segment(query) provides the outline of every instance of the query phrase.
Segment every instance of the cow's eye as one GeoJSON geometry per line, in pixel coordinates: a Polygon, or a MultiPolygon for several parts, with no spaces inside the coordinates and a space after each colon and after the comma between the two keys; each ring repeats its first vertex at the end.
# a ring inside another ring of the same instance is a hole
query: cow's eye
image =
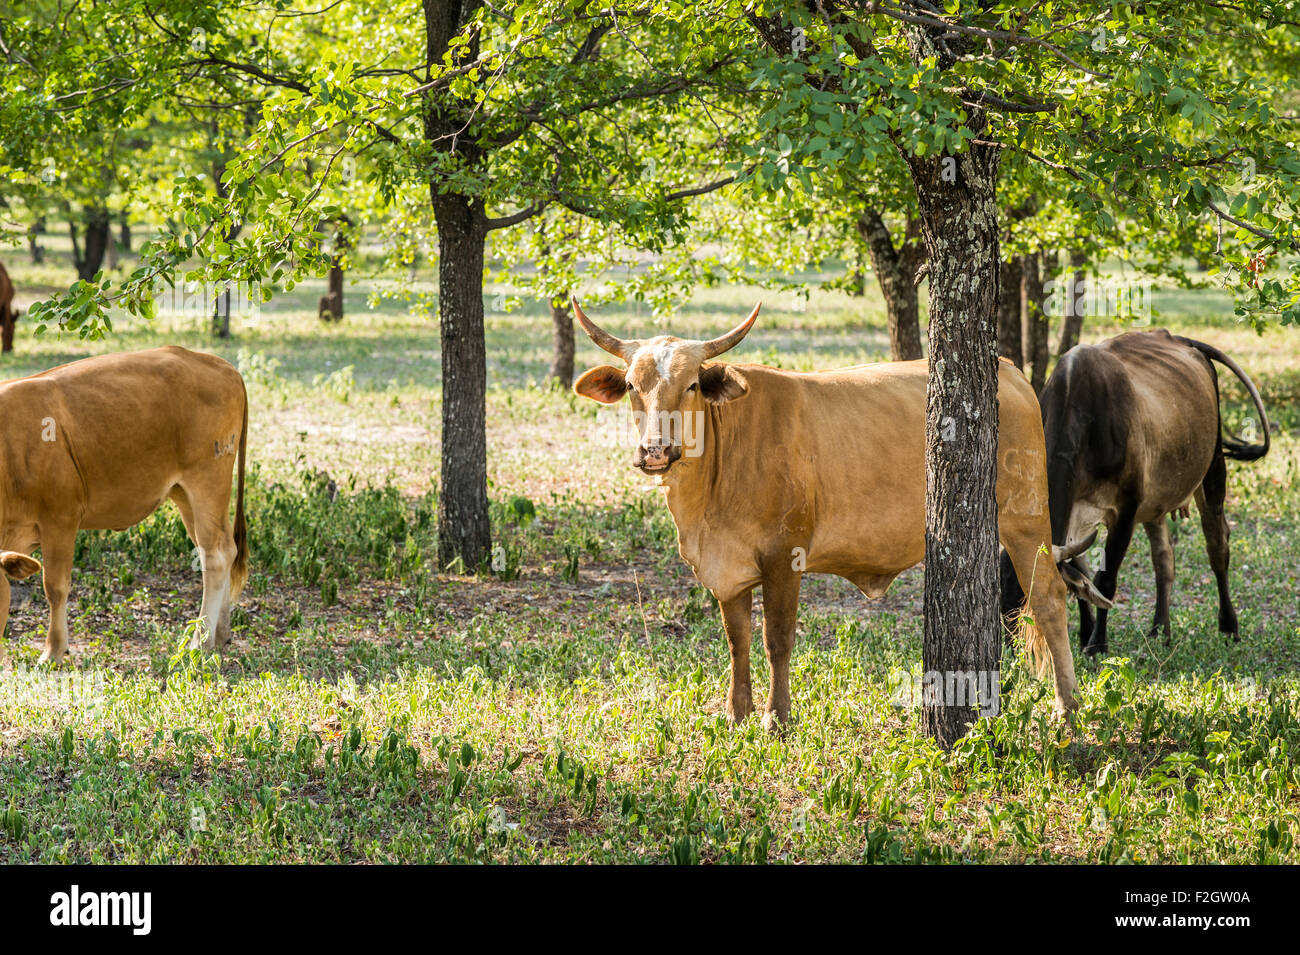
{"type": "Polygon", "coordinates": [[[698,382],[695,382],[687,387],[687,392],[693,392],[698,390],[698,382]]]}

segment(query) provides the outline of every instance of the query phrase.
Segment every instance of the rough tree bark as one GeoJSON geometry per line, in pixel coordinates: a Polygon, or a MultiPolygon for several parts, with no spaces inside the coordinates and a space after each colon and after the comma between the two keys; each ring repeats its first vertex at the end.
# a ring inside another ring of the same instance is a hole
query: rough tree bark
{"type": "Polygon", "coordinates": [[[864,242],[885,301],[890,335],[891,361],[920,359],[923,355],[919,324],[919,307],[915,275],[925,259],[924,245],[920,240],[921,224],[918,218],[908,217],[902,242],[896,247],[885,222],[877,210],[869,208],[858,218],[857,225],[860,236],[864,242]]]}
{"type": "Polygon", "coordinates": [[[998,354],[1009,359],[1019,367],[1023,367],[1022,359],[1021,286],[1022,258],[1017,256],[1001,262],[999,285],[998,318],[998,354]]]}
{"type": "Polygon", "coordinates": [[[1075,251],[1070,254],[1069,267],[1070,275],[1067,281],[1064,312],[1057,353],[1060,357],[1077,345],[1079,341],[1086,308],[1086,272],[1087,258],[1085,252],[1075,251]]]}
{"type": "MultiPolygon", "coordinates": [[[[905,156],[917,191],[930,270],[929,362],[926,431],[926,542],[925,551],[922,726],[942,747],[949,749],[979,715],[965,675],[972,673],[977,684],[997,686],[1002,644],[1000,631],[996,486],[998,345],[997,326],[1000,252],[996,194],[999,149],[988,145],[972,145],[964,155],[920,158],[905,156]]],[[[983,125],[977,113],[970,121],[973,128],[983,125]]]]}
{"type": "Polygon", "coordinates": [[[441,567],[448,567],[459,558],[466,571],[474,572],[490,553],[490,526],[486,485],[486,451],[485,418],[486,369],[483,294],[484,243],[486,219],[481,202],[461,196],[437,193],[434,186],[433,200],[439,243],[439,303],[442,373],[442,428],[438,558],[441,567]]]}
{"type": "Polygon", "coordinates": [[[1032,253],[1024,256],[1019,293],[1021,323],[1022,361],[1021,366],[1037,394],[1045,383],[1047,366],[1049,359],[1049,332],[1048,319],[1045,313],[1045,283],[1044,256],[1040,253],[1032,253]]]}
{"type": "MultiPolygon", "coordinates": [[[[441,188],[437,176],[429,182],[439,246],[439,307],[442,374],[442,427],[438,535],[438,562],[444,569],[459,561],[467,572],[476,572],[490,557],[491,535],[486,484],[485,396],[486,384],[483,289],[484,247],[489,224],[482,200],[441,188]]],[[[454,154],[464,168],[474,169],[484,161],[482,149],[466,130],[474,104],[465,102],[463,109],[443,110],[430,98],[424,116],[424,136],[435,151],[454,154]]],[[[481,3],[476,0],[422,0],[426,32],[426,63],[440,63],[462,25],[472,18],[481,3]]],[[[478,58],[479,34],[473,31],[470,41],[456,48],[454,60],[468,62],[478,58]]]]}

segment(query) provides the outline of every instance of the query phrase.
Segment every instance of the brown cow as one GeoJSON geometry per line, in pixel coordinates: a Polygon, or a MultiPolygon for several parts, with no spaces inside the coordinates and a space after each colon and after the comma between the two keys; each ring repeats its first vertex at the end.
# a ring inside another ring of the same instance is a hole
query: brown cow
{"type": "Polygon", "coordinates": [[[20,313],[14,306],[15,289],[4,266],[0,263],[0,353],[12,353],[15,325],[20,313]]]}
{"type": "MultiPolygon", "coordinates": [[[[596,345],[626,361],[626,369],[605,365],[584,373],[574,391],[602,403],[617,403],[626,393],[641,421],[632,465],[657,478],[677,527],[679,552],[719,602],[731,653],[731,680],[725,709],[734,723],[753,711],[749,666],[753,590],[762,587],[771,688],[762,720],[767,728],[790,718],[789,670],[802,572],[831,573],[847,578],[871,598],[882,596],[896,575],[923,559],[925,546],[925,424],[927,368],[925,360],[868,365],[820,373],[798,373],[754,365],[713,364],[709,361],[739,343],[757,319],[758,307],[738,328],[712,341],[685,341],[666,335],[643,341],[621,341],[590,322],[575,300],[574,313],[596,345]]],[[[1072,710],[1076,685],[1066,627],[1066,589],[1046,549],[1051,547],[1042,429],[1036,397],[1025,377],[1008,362],[999,368],[999,445],[997,490],[1000,538],[1027,590],[1038,629],[1029,629],[1029,651],[1040,660],[1044,636],[1054,669],[1056,711],[1072,710]]]]}
{"type": "MultiPolygon", "coordinates": [[[[126,529],[146,519],[169,497],[177,505],[190,538],[197,545],[203,573],[202,644],[206,650],[229,642],[231,606],[247,577],[247,538],[243,503],[248,402],[241,376],[230,364],[217,357],[170,346],[141,352],[92,357],[0,385],[0,473],[0,565],[8,575],[21,580],[42,569],[50,619],[41,662],[60,660],[69,646],[66,613],[76,535],[80,529],[126,529]],[[228,515],[232,477],[231,458],[237,456],[238,483],[233,534],[228,515]],[[29,556],[39,546],[44,566],[29,556]]],[[[9,579],[0,574],[0,633],[7,621],[10,601],[9,579]]]]}

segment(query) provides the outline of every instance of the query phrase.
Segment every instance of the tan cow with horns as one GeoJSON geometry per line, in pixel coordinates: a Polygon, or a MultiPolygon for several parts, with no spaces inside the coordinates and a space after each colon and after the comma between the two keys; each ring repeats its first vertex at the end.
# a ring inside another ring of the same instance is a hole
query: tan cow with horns
{"type": "Polygon", "coordinates": [[[230,610],[246,579],[248,550],[244,506],[247,400],[241,376],[226,360],[175,346],[145,351],[92,357],[0,385],[0,522],[0,633],[8,619],[10,599],[9,575],[20,580],[42,570],[50,618],[41,662],[60,660],[69,648],[66,614],[76,536],[79,529],[126,529],[146,519],[169,497],[178,507],[188,534],[198,548],[203,575],[202,636],[193,642],[209,649],[230,639],[230,610]],[[238,485],[233,532],[228,517],[233,463],[237,462],[238,485]],[[29,556],[39,546],[44,566],[29,556]]]}
{"type": "MultiPolygon", "coordinates": [[[[731,655],[731,679],[725,708],[735,723],[753,713],[749,666],[753,591],[761,585],[765,615],[763,636],[772,680],[762,722],[769,728],[790,718],[789,670],[802,572],[831,573],[847,578],[871,598],[882,596],[896,575],[923,559],[925,547],[925,426],[927,365],[924,360],[866,365],[828,372],[798,373],[761,366],[711,363],[746,337],[759,313],[759,306],[736,329],[708,342],[662,336],[642,341],[621,341],[592,323],[574,299],[574,312],[593,343],[624,361],[626,369],[607,365],[588,370],[574,385],[576,393],[609,405],[629,396],[641,436],[631,464],[658,479],[675,522],[680,553],[719,602],[731,655]]],[[[1042,671],[1044,638],[1054,670],[1056,711],[1073,710],[1076,685],[1066,626],[1066,590],[1055,563],[1070,556],[1052,549],[1042,428],[1038,403],[1030,384],[1014,366],[1004,361],[999,370],[999,443],[997,489],[1000,538],[1026,594],[1037,627],[1027,629],[1027,649],[1042,671]]]]}

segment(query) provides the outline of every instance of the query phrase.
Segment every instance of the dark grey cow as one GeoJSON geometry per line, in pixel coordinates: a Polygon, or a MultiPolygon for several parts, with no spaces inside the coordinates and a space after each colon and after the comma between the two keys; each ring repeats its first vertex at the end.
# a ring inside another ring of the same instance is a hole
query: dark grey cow
{"type": "MultiPolygon", "coordinates": [[[[1218,348],[1160,330],[1127,333],[1094,345],[1079,345],[1062,358],[1040,395],[1046,445],[1052,539],[1063,579],[1078,596],[1089,578],[1107,602],[1099,603],[1095,620],[1088,602],[1080,599],[1081,645],[1091,655],[1107,650],[1107,603],[1115,597],[1118,573],[1136,525],[1142,525],[1150,541],[1158,592],[1152,632],[1170,636],[1169,600],[1174,571],[1173,552],[1166,516],[1196,501],[1219,594],[1219,630],[1236,638],[1239,623],[1228,591],[1229,529],[1225,514],[1226,458],[1255,461],[1269,451],[1268,423],[1260,395],[1246,373],[1218,348]],[[1263,426],[1261,443],[1241,441],[1222,435],[1217,373],[1212,362],[1223,364],[1243,382],[1263,426]],[[1082,554],[1103,524],[1108,529],[1103,562],[1094,578],[1082,554]]],[[[1003,557],[1003,611],[1010,614],[1022,599],[1015,575],[1003,557]]]]}

